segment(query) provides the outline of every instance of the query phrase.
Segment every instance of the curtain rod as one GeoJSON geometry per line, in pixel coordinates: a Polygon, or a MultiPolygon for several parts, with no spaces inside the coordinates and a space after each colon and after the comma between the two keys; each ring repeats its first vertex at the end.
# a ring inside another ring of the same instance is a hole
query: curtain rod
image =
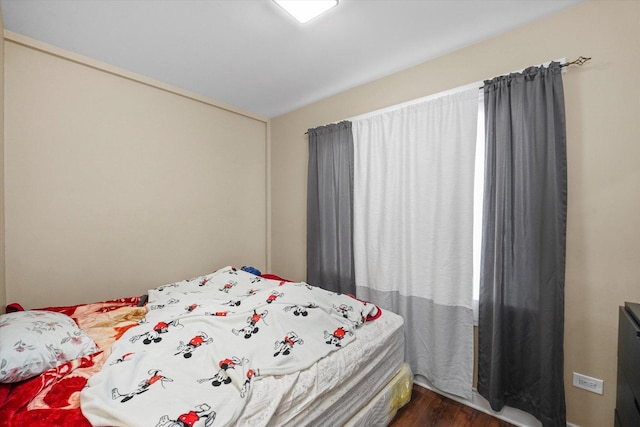
{"type": "MultiPolygon", "coordinates": [[[[559,68],[564,68],[572,65],[576,65],[581,66],[585,64],[588,61],[592,59],[591,57],[587,57],[579,56],[576,60],[560,64],[559,68]]],[[[484,85],[479,87],[479,89],[483,89],[484,85]]]]}
{"type": "MultiPolygon", "coordinates": [[[[581,66],[585,64],[587,62],[593,58],[589,57],[579,56],[576,60],[560,64],[560,68],[569,67],[567,66],[576,65],[581,66]]],[[[483,89],[485,87],[480,85],[479,89],[483,89]]],[[[306,133],[305,131],[305,135],[308,134],[308,130],[306,133]]]]}

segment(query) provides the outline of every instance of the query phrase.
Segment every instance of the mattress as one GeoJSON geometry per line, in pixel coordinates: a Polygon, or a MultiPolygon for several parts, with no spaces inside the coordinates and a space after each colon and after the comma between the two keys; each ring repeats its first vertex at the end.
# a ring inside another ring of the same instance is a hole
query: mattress
{"type": "Polygon", "coordinates": [[[254,383],[249,401],[237,424],[245,426],[337,426],[345,424],[357,411],[371,401],[401,370],[404,360],[404,347],[403,318],[394,313],[385,310],[375,321],[364,324],[357,332],[357,339],[341,350],[333,353],[322,359],[308,369],[292,374],[262,378],[254,383]]]}
{"type": "MultiPolygon", "coordinates": [[[[369,319],[353,331],[353,335],[339,351],[333,351],[294,373],[257,375],[248,390],[247,403],[240,410],[234,425],[251,426],[336,426],[346,424],[364,405],[367,409],[359,412],[359,419],[367,419],[369,412],[380,412],[391,403],[388,395],[403,373],[404,343],[403,318],[391,312],[382,311],[380,316],[369,319]]],[[[136,328],[149,313],[138,306],[139,297],[92,304],[47,309],[67,314],[95,340],[102,352],[75,360],[21,383],[0,385],[0,425],[14,426],[89,425],[80,408],[79,394],[89,389],[85,385],[99,375],[104,362],[110,355],[115,340],[131,342],[124,335],[142,336],[136,328]]],[[[144,393],[133,393],[131,398],[124,394],[114,398],[113,390],[109,388],[109,399],[119,405],[133,398],[138,402],[153,391],[143,387],[144,393]]],[[[115,365],[122,366],[133,363],[131,353],[117,353],[113,361],[115,365]]],[[[147,383],[161,391],[165,390],[159,368],[147,383]]],[[[273,326],[276,322],[275,303],[271,303],[268,319],[273,326]]],[[[123,377],[137,384],[137,376],[148,377],[145,372],[123,377]]],[[[279,288],[291,299],[293,290],[281,283],[279,288]]],[[[290,312],[293,328],[297,329],[301,321],[290,312]]],[[[271,353],[272,344],[260,348],[271,353]]],[[[153,322],[146,322],[144,328],[150,329],[153,322]]],[[[185,356],[177,360],[196,360],[185,356]]],[[[136,339],[132,342],[143,343],[142,338],[136,339]]],[[[167,390],[175,382],[170,380],[167,390]]],[[[197,280],[193,286],[200,286],[197,280]]],[[[305,340],[305,347],[311,343],[305,340]]]]}
{"type": "Polygon", "coordinates": [[[405,363],[400,370],[385,387],[346,423],[343,427],[356,427],[379,426],[388,425],[395,416],[398,410],[410,401],[413,387],[413,375],[409,365],[405,363]]]}

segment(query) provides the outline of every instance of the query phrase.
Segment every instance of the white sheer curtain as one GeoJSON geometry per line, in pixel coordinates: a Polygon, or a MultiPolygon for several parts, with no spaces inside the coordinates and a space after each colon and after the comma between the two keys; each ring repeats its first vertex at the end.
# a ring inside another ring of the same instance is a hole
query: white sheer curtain
{"type": "Polygon", "coordinates": [[[474,166],[479,92],[477,87],[367,117],[353,120],[354,150],[354,247],[357,295],[403,316],[405,320],[406,356],[414,373],[423,375],[441,390],[467,398],[471,397],[473,369],[473,327],[472,292],[474,166]]]}

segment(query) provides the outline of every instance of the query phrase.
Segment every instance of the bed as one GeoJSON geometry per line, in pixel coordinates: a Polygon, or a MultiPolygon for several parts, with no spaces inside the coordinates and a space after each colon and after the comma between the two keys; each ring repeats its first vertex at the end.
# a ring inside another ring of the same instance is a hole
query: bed
{"type": "Polygon", "coordinates": [[[0,426],[102,425],[109,426],[212,426],[387,425],[398,409],[410,399],[413,374],[404,362],[403,319],[399,316],[348,295],[336,294],[302,283],[293,283],[271,275],[261,275],[228,266],[207,275],[150,289],[148,295],[66,307],[54,307],[6,314],[0,317],[0,406],[0,426]],[[24,367],[2,357],[10,350],[21,355],[40,350],[55,354],[54,366],[36,374],[47,366],[24,367]],[[52,325],[61,328],[59,340],[74,346],[78,353],[57,349],[46,343],[52,325]],[[35,335],[36,345],[26,335],[12,336],[10,331],[17,319],[28,322],[20,328],[35,335]],[[72,325],[64,325],[64,318],[73,319],[72,325]],[[60,314],[60,319],[42,318],[60,314]]]}

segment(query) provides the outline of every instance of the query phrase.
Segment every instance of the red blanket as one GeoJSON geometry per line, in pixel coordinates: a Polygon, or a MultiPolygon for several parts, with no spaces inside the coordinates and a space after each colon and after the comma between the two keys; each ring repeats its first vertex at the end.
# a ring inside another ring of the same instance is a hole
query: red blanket
{"type": "Polygon", "coordinates": [[[33,427],[68,426],[81,427],[90,425],[81,412],[79,402],[79,394],[89,378],[100,370],[104,361],[109,356],[112,343],[145,316],[145,309],[136,307],[140,297],[134,297],[92,304],[61,307],[51,307],[42,309],[59,312],[70,316],[94,340],[101,351],[86,357],[74,360],[49,370],[38,376],[18,383],[8,384],[0,384],[0,427],[16,427],[28,426],[33,427]]]}

